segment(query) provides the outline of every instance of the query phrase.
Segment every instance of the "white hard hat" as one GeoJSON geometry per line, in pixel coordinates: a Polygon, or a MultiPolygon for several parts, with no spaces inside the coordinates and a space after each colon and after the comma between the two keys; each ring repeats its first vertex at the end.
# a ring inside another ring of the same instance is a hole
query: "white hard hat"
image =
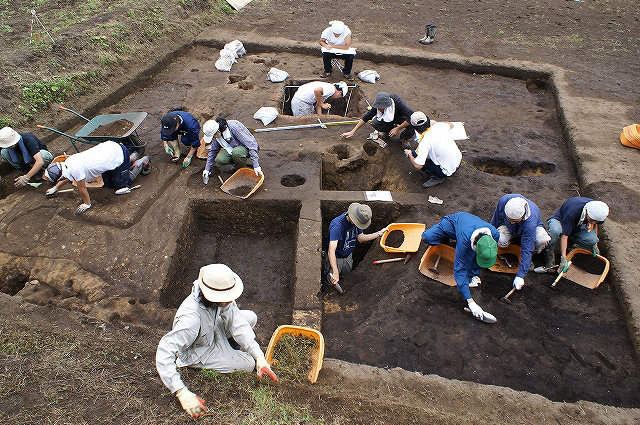
{"type": "Polygon", "coordinates": [[[203,127],[203,131],[204,135],[203,139],[205,143],[206,144],[210,143],[215,133],[217,133],[219,129],[219,125],[217,121],[215,120],[209,120],[204,123],[203,127]]]}
{"type": "Polygon", "coordinates": [[[525,215],[527,202],[524,198],[518,197],[514,197],[509,200],[505,205],[505,213],[508,218],[512,220],[516,220],[521,219],[525,215]]]}
{"type": "Polygon", "coordinates": [[[609,208],[607,204],[601,201],[588,201],[585,206],[586,213],[591,219],[595,221],[600,222],[604,221],[607,217],[609,213],[609,208]]]}

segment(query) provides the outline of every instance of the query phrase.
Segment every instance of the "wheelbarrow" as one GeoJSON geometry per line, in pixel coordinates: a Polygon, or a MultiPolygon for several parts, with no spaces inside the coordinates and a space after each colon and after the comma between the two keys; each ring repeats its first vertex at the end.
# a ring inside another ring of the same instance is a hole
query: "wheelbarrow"
{"type": "Polygon", "coordinates": [[[37,125],[37,127],[48,130],[63,136],[68,137],[76,152],[80,152],[75,142],[96,145],[107,140],[111,140],[126,146],[130,153],[137,152],[139,158],[143,157],[146,145],[137,134],[136,130],[149,113],[145,112],[136,112],[117,114],[103,114],[90,119],[70,109],[61,106],[59,109],[70,112],[88,122],[73,136],[53,128],[37,125]],[[132,124],[120,134],[110,135],[93,135],[99,127],[101,127],[116,123],[119,121],[127,121],[132,124]]]}

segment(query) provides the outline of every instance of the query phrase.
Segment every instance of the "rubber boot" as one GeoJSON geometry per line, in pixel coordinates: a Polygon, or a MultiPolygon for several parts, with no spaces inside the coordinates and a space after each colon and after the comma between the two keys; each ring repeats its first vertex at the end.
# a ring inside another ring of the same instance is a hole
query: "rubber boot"
{"type": "Polygon", "coordinates": [[[435,41],[436,27],[436,26],[431,24],[427,24],[425,28],[425,37],[419,40],[418,41],[423,44],[430,44],[434,42],[435,41]]]}
{"type": "Polygon", "coordinates": [[[555,261],[554,251],[545,249],[544,251],[543,249],[544,263],[545,267],[547,270],[551,270],[551,272],[556,272],[551,268],[553,268],[555,261]]]}

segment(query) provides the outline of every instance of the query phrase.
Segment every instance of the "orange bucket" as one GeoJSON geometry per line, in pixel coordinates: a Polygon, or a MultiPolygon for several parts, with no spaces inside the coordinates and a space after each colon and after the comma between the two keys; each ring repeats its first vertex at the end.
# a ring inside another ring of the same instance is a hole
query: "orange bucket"
{"type": "Polygon", "coordinates": [[[636,124],[631,125],[623,128],[620,136],[620,140],[623,145],[635,148],[640,149],[640,125],[636,124]]]}

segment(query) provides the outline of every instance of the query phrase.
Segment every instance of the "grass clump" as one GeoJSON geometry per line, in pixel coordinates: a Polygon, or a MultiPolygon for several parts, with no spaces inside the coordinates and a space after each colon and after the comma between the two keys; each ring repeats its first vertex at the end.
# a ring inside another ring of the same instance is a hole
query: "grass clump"
{"type": "Polygon", "coordinates": [[[80,74],[75,74],[68,77],[55,76],[51,81],[40,81],[22,84],[23,99],[29,106],[33,112],[43,109],[54,102],[62,102],[73,95],[82,93],[89,87],[90,83],[98,77],[98,72],[84,72],[80,74]]]}
{"type": "Polygon", "coordinates": [[[282,379],[299,382],[305,379],[312,365],[310,352],[318,346],[318,340],[301,335],[283,334],[274,347],[273,356],[273,368],[278,377],[282,379]]]}

